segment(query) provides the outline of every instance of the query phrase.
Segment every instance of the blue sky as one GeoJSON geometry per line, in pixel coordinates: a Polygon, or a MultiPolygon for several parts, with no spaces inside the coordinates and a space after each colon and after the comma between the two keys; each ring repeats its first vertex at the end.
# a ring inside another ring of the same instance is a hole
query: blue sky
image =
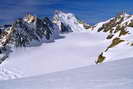
{"type": "Polygon", "coordinates": [[[62,11],[74,13],[77,17],[86,22],[92,24],[94,24],[98,22],[103,21],[111,17],[116,15],[119,12],[124,11],[122,10],[129,12],[127,13],[133,14],[133,5],[132,7],[133,0],[0,0],[0,24],[7,24],[12,22],[18,18],[22,17],[26,14],[25,13],[29,12],[40,17],[44,17],[47,16],[52,17],[53,13],[54,15],[54,10],[62,10],[62,11]]]}

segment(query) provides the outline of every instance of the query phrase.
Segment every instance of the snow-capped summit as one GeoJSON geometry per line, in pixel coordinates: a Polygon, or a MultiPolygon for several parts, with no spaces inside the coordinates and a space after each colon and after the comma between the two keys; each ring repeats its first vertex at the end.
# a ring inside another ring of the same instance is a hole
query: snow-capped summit
{"type": "Polygon", "coordinates": [[[55,11],[55,14],[53,18],[53,23],[56,23],[58,25],[61,32],[86,32],[91,26],[87,24],[84,23],[78,19],[77,19],[75,15],[71,13],[65,13],[61,11],[57,11],[59,10],[55,11]]]}

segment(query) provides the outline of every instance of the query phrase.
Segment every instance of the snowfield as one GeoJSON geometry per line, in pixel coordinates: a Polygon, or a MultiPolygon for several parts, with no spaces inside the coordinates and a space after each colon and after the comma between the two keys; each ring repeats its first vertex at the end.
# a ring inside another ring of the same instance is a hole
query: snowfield
{"type": "Polygon", "coordinates": [[[53,73],[39,76],[26,78],[21,79],[4,81],[0,81],[0,89],[132,89],[133,87],[133,69],[132,71],[133,65],[133,58],[128,58],[126,59],[109,62],[102,64],[96,65],[98,66],[93,65],[80,68],[70,70],[61,72],[53,73]]]}
{"type": "MultiPolygon", "coordinates": [[[[1,59],[2,63],[0,66],[0,89],[132,89],[133,87],[133,55],[133,23],[132,21],[133,17],[132,15],[123,14],[114,18],[112,18],[104,22],[99,23],[94,26],[88,25],[77,19],[74,15],[70,13],[66,14],[62,12],[58,12],[54,17],[55,17],[52,23],[48,18],[45,18],[46,22],[44,25],[43,21],[36,18],[36,22],[38,22],[36,25],[40,27],[39,30],[41,34],[39,36],[43,35],[50,39],[44,42],[43,40],[38,40],[39,44],[36,45],[32,43],[32,45],[27,47],[20,46],[14,46],[9,56],[5,61],[1,59]],[[44,31],[42,34],[42,28],[45,24],[44,31]],[[52,37],[50,34],[53,32],[52,37]],[[54,26],[57,27],[55,30],[54,26]],[[53,34],[56,33],[56,35],[53,34]]],[[[17,40],[20,45],[25,45],[26,40],[22,40],[20,35],[20,40],[17,40]]],[[[34,20],[35,16],[29,15],[30,19],[30,23],[33,24],[31,20],[34,20]]],[[[23,31],[24,29],[27,34],[27,29],[24,24],[24,28],[21,29],[23,31]]],[[[5,43],[11,42],[7,39],[3,42],[5,43]]],[[[28,28],[30,33],[34,29],[28,28]]],[[[17,26],[16,24],[16,29],[20,30],[17,26]]],[[[28,38],[36,36],[35,34],[28,38]]],[[[34,30],[38,32],[36,27],[34,30]]],[[[4,46],[2,50],[6,50],[4,46]]],[[[18,22],[18,25],[23,25],[18,22]]],[[[29,35],[28,33],[24,38],[29,35]]],[[[5,35],[4,37],[9,37],[5,35]]],[[[27,41],[31,42],[30,40],[27,41]]]]}
{"type": "MultiPolygon", "coordinates": [[[[22,77],[26,77],[39,75],[43,74],[48,73],[59,71],[67,70],[69,69],[76,68],[89,65],[95,64],[95,62],[96,58],[103,49],[104,48],[105,48],[107,44],[103,41],[105,38],[104,36],[100,36],[103,34],[94,35],[93,33],[86,33],[83,32],[79,33],[75,33],[63,34],[61,39],[56,40],[56,42],[48,43],[46,44],[45,42],[43,45],[36,47],[26,48],[16,49],[12,52],[10,56],[2,65],[3,68],[7,70],[9,70],[15,73],[18,73],[22,77]]],[[[9,79],[12,79],[10,76],[9,79]]]]}
{"type": "MultiPolygon", "coordinates": [[[[73,32],[75,33],[63,34],[62,34],[60,39],[58,39],[54,42],[50,43],[45,43],[40,46],[35,47],[23,48],[18,48],[14,50],[13,51],[10,55],[8,59],[1,65],[0,79],[3,80],[20,78],[27,77],[36,76],[49,73],[60,71],[68,70],[70,69],[82,67],[90,65],[95,65],[97,58],[101,52],[107,48],[110,43],[110,40],[106,40],[105,37],[106,36],[105,33],[97,33],[97,34],[94,32],[73,32]]],[[[107,58],[106,58],[105,62],[122,59],[124,58],[133,57],[132,54],[133,52],[132,47],[130,47],[126,45],[128,43],[121,43],[121,44],[111,49],[106,53],[103,55],[106,55],[107,58]]]]}

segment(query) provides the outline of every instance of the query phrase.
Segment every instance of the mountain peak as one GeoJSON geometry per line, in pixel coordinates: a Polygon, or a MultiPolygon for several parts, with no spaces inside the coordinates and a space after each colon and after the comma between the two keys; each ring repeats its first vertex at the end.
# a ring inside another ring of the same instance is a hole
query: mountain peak
{"type": "Polygon", "coordinates": [[[59,10],[55,10],[54,13],[57,14],[63,13],[63,11],[59,10]]]}
{"type": "Polygon", "coordinates": [[[60,16],[64,15],[63,16],[67,15],[65,16],[76,16],[72,13],[67,13],[60,10],[55,10],[55,14],[60,16]]]}
{"type": "MultiPolygon", "coordinates": [[[[55,14],[53,18],[53,23],[55,23],[59,26],[60,30],[61,31],[62,31],[62,27],[65,28],[63,27],[68,28],[66,32],[82,32],[87,31],[88,28],[89,30],[90,25],[85,24],[84,22],[80,20],[72,13],[67,13],[57,10],[56,9],[55,14]]],[[[65,31],[64,29],[63,31],[65,31]]]]}
{"type": "Polygon", "coordinates": [[[129,14],[125,12],[120,12],[122,13],[118,13],[118,16],[124,17],[131,16],[129,14]]]}
{"type": "Polygon", "coordinates": [[[33,14],[27,14],[23,19],[24,21],[28,23],[32,23],[36,21],[37,17],[32,15],[33,14]]]}

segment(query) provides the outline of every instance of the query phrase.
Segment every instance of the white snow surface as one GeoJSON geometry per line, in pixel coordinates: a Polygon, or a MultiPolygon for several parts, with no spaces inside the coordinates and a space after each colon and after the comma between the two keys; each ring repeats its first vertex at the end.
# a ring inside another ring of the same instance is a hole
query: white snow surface
{"type": "MultiPolygon", "coordinates": [[[[104,48],[108,45],[104,43],[107,41],[104,41],[105,37],[100,35],[102,35],[103,34],[94,35],[94,33],[86,33],[80,32],[82,33],[75,33],[63,34],[61,39],[57,39],[55,42],[49,43],[45,43],[42,45],[37,47],[25,48],[15,49],[10,55],[8,59],[6,59],[2,65],[2,67],[15,73],[17,73],[23,77],[26,77],[39,75],[52,72],[67,70],[69,69],[76,68],[93,64],[95,64],[95,62],[96,58],[103,49],[104,48]]],[[[11,78],[9,77],[9,79],[13,79],[11,78]]]]}
{"type": "Polygon", "coordinates": [[[132,89],[133,87],[133,69],[132,71],[133,65],[133,58],[126,58],[128,59],[119,60],[102,64],[97,65],[93,65],[79,68],[66,71],[59,72],[43,75],[38,76],[34,77],[26,78],[21,79],[4,81],[0,81],[0,89],[132,89]]]}
{"type": "MultiPolygon", "coordinates": [[[[45,43],[40,46],[35,47],[23,48],[15,49],[10,55],[8,59],[7,58],[1,66],[3,67],[1,69],[7,70],[12,72],[16,74],[14,76],[10,77],[11,72],[9,75],[9,78],[5,72],[0,72],[0,77],[1,80],[12,79],[18,78],[35,76],[45,74],[54,72],[67,70],[75,68],[77,68],[89,65],[94,65],[100,53],[104,51],[109,45],[111,43],[110,40],[106,40],[106,36],[105,33],[85,32],[74,32],[76,33],[62,34],[62,35],[60,39],[55,40],[55,42],[49,43],[45,43]],[[7,78],[1,76],[2,75],[6,74],[7,78]]],[[[107,57],[106,58],[105,62],[116,60],[124,58],[132,57],[133,49],[132,47],[128,46],[126,42],[125,42],[111,49],[109,49],[109,51],[103,54],[107,57]]],[[[131,38],[131,36],[127,36],[127,38],[131,38]]]]}

